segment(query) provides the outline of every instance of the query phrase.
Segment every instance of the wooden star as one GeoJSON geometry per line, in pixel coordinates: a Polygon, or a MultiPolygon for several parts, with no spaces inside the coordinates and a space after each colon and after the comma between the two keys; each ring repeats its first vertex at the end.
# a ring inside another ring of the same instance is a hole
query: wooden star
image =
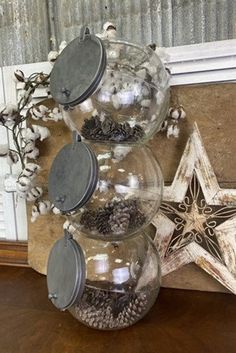
{"type": "Polygon", "coordinates": [[[171,185],[164,187],[164,191],[163,202],[160,211],[153,220],[153,223],[156,228],[156,233],[154,241],[160,252],[162,263],[162,272],[163,276],[189,263],[194,262],[236,295],[236,189],[224,189],[220,188],[213,170],[208,158],[196,123],[194,123],[194,130],[187,143],[174,179],[171,185]]]}

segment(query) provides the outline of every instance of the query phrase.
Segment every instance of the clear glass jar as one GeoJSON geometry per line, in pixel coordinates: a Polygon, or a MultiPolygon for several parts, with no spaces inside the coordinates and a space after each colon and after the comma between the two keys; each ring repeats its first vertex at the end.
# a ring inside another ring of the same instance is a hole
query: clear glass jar
{"type": "Polygon", "coordinates": [[[111,41],[105,40],[103,43],[105,47],[107,60],[106,68],[99,85],[95,92],[88,99],[66,111],[62,108],[64,119],[68,126],[73,130],[77,130],[85,139],[93,141],[101,141],[125,143],[130,143],[145,142],[160,129],[162,123],[166,116],[169,105],[169,76],[162,62],[153,50],[148,47],[143,47],[122,41],[111,41]]]}
{"type": "Polygon", "coordinates": [[[76,239],[79,243],[84,253],[86,268],[86,278],[82,296],[77,300],[69,310],[73,316],[84,324],[90,327],[104,330],[121,329],[130,326],[142,318],[150,309],[153,305],[159,292],[161,275],[159,255],[155,246],[150,238],[145,233],[139,233],[138,235],[130,239],[120,242],[110,242],[88,239],[79,234],[76,239]]]}
{"type": "MultiPolygon", "coordinates": [[[[147,146],[143,145],[139,147],[128,145],[109,145],[95,143],[97,144],[91,144],[91,148],[95,154],[98,164],[98,178],[95,190],[85,205],[70,213],[67,216],[75,228],[90,237],[111,240],[123,239],[130,236],[143,228],[150,223],[160,206],[163,188],[163,179],[160,167],[152,152],[147,146]]],[[[74,189],[76,189],[76,180],[74,181],[74,189]]],[[[80,179],[78,175],[77,182],[80,183],[80,179]]]]}

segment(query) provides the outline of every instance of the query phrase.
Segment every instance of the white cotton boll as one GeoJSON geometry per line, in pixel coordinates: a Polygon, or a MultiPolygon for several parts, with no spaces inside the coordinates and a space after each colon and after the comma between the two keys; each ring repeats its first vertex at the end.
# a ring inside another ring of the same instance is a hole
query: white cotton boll
{"type": "Polygon", "coordinates": [[[16,183],[16,191],[22,193],[23,191],[23,193],[29,190],[31,186],[31,180],[26,176],[22,176],[24,175],[20,176],[19,177],[16,183]]]}
{"type": "Polygon", "coordinates": [[[53,65],[57,58],[59,54],[57,51],[50,51],[48,55],[48,61],[53,65]]]}
{"type": "Polygon", "coordinates": [[[65,221],[63,225],[63,229],[66,230],[72,234],[76,231],[75,227],[67,220],[68,221],[65,221]]]}
{"type": "Polygon", "coordinates": [[[56,122],[62,120],[63,118],[61,111],[58,107],[55,107],[49,115],[50,118],[56,122]]]}
{"type": "Polygon", "coordinates": [[[160,132],[161,131],[166,131],[167,129],[168,121],[166,120],[164,120],[161,126],[160,132]]]}
{"type": "Polygon", "coordinates": [[[119,161],[120,161],[127,156],[127,155],[132,149],[132,147],[120,146],[116,146],[113,151],[114,155],[114,158],[119,161]]]}
{"type": "Polygon", "coordinates": [[[169,137],[173,136],[173,125],[169,125],[167,128],[167,138],[171,138],[169,137]]]}
{"type": "Polygon", "coordinates": [[[31,129],[33,128],[23,128],[22,130],[21,128],[21,133],[23,138],[26,140],[30,140],[34,141],[40,137],[38,133],[36,133],[31,129]]]}
{"type": "Polygon", "coordinates": [[[42,141],[47,138],[51,135],[49,129],[46,127],[38,125],[32,125],[32,128],[35,133],[39,134],[39,138],[41,142],[42,141]]]}
{"type": "Polygon", "coordinates": [[[31,202],[35,201],[42,196],[43,192],[43,189],[40,187],[36,187],[38,186],[31,188],[29,192],[27,193],[26,197],[27,201],[31,202]]]}
{"type": "Polygon", "coordinates": [[[38,165],[34,163],[27,163],[25,166],[25,167],[22,172],[21,175],[25,176],[31,179],[31,180],[35,178],[38,173],[41,169],[42,168],[38,165]]]}
{"type": "Polygon", "coordinates": [[[25,81],[25,77],[23,71],[22,71],[18,69],[18,71],[17,69],[14,73],[14,78],[16,81],[17,82],[23,82],[25,81]]]}
{"type": "Polygon", "coordinates": [[[6,157],[8,153],[8,144],[0,144],[0,157],[6,157]]]}
{"type": "Polygon", "coordinates": [[[62,52],[67,45],[67,42],[66,41],[62,41],[59,46],[59,54],[62,52]]]}
{"type": "Polygon", "coordinates": [[[39,105],[38,107],[39,111],[43,114],[45,114],[49,111],[48,107],[47,107],[43,105],[39,105]]]}
{"type": "Polygon", "coordinates": [[[84,113],[93,111],[94,107],[93,109],[93,104],[91,99],[89,98],[83,102],[79,104],[80,110],[84,113]]]}
{"type": "Polygon", "coordinates": [[[16,163],[18,162],[19,158],[18,154],[17,153],[13,151],[9,151],[7,157],[7,162],[9,166],[11,166],[16,163]]]}
{"type": "Polygon", "coordinates": [[[39,149],[35,147],[33,147],[35,148],[30,151],[26,153],[25,152],[25,157],[27,157],[31,159],[37,159],[39,155],[39,149]]]}
{"type": "Polygon", "coordinates": [[[178,106],[180,107],[171,107],[169,110],[168,115],[171,119],[175,120],[184,119],[186,116],[186,114],[182,106],[178,106]]]}
{"type": "Polygon", "coordinates": [[[35,141],[30,140],[28,141],[27,141],[23,149],[24,153],[27,153],[32,151],[35,147],[35,141]]]}
{"type": "Polygon", "coordinates": [[[179,136],[179,129],[177,125],[169,125],[167,129],[167,138],[174,137],[174,138],[178,138],[179,136]]]}
{"type": "Polygon", "coordinates": [[[111,98],[114,108],[118,110],[120,107],[120,103],[121,103],[118,95],[116,94],[115,94],[111,96],[111,98]]]}
{"type": "Polygon", "coordinates": [[[62,214],[61,213],[61,212],[56,206],[55,207],[53,203],[51,206],[51,211],[56,215],[62,214]]]}
{"type": "Polygon", "coordinates": [[[51,205],[50,201],[46,200],[42,200],[44,201],[39,201],[38,204],[38,208],[39,212],[41,215],[45,215],[49,213],[51,209],[51,205]]]}
{"type": "Polygon", "coordinates": [[[36,205],[35,204],[32,208],[31,215],[31,222],[34,223],[40,214],[38,209],[36,205]]]}
{"type": "Polygon", "coordinates": [[[176,124],[173,129],[173,136],[174,138],[178,138],[179,137],[179,133],[180,131],[178,126],[176,124]]]}
{"type": "Polygon", "coordinates": [[[149,99],[143,99],[140,103],[142,107],[147,108],[149,108],[151,104],[151,100],[149,99]]]}
{"type": "Polygon", "coordinates": [[[109,182],[105,180],[100,180],[98,186],[99,191],[102,192],[108,192],[109,188],[109,182]]]}

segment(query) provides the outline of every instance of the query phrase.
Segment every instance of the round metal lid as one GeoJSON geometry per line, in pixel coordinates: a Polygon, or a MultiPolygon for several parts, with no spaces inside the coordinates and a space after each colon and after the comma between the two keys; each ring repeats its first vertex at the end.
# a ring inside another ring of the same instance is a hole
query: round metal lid
{"type": "Polygon", "coordinates": [[[94,35],[90,34],[88,27],[84,26],[81,31],[81,35],[68,44],[58,57],[55,63],[50,76],[50,91],[52,96],[56,102],[67,107],[76,105],[84,101],[94,93],[100,82],[106,67],[106,52],[102,42],[99,38],[94,35]]]}
{"type": "Polygon", "coordinates": [[[49,173],[48,188],[49,199],[57,208],[63,212],[69,212],[81,207],[90,199],[96,187],[98,179],[98,164],[96,156],[89,146],[82,142],[73,142],[75,143],[65,145],[58,153],[53,162],[49,173]]]}
{"type": "Polygon", "coordinates": [[[64,311],[80,300],[84,290],[86,273],[84,253],[78,243],[74,240],[70,234],[66,231],[65,237],[58,240],[54,245],[50,253],[47,266],[47,275],[48,297],[57,308],[64,311]]]}

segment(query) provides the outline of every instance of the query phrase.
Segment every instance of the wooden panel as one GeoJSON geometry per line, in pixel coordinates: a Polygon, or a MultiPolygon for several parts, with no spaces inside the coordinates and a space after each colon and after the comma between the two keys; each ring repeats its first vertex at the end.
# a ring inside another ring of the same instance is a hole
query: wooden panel
{"type": "Polygon", "coordinates": [[[4,241],[0,241],[0,264],[3,265],[19,266],[28,267],[28,246],[26,242],[16,242],[4,241]]]}
{"type": "MultiPolygon", "coordinates": [[[[233,133],[236,129],[235,113],[236,109],[236,92],[234,84],[223,84],[219,85],[185,86],[172,88],[172,99],[174,103],[178,97],[180,103],[183,104],[187,113],[187,118],[180,123],[181,133],[179,139],[167,139],[164,133],[159,133],[150,141],[149,145],[157,158],[161,164],[166,184],[172,182],[194,122],[197,121],[210,160],[219,182],[222,187],[236,187],[236,160],[234,156],[236,151],[236,144],[233,133]]],[[[34,225],[29,224],[29,261],[33,268],[45,274],[46,269],[47,257],[53,242],[61,236],[63,219],[56,216],[41,217],[34,225]],[[45,235],[38,236],[42,233],[42,229],[48,229],[45,235]]],[[[214,291],[226,291],[221,285],[195,266],[191,264],[168,275],[163,278],[163,286],[214,291]]],[[[50,164],[57,150],[70,139],[70,134],[63,125],[57,124],[52,126],[52,137],[42,147],[42,156],[43,168],[42,181],[46,183],[47,172],[50,164]]]]}

